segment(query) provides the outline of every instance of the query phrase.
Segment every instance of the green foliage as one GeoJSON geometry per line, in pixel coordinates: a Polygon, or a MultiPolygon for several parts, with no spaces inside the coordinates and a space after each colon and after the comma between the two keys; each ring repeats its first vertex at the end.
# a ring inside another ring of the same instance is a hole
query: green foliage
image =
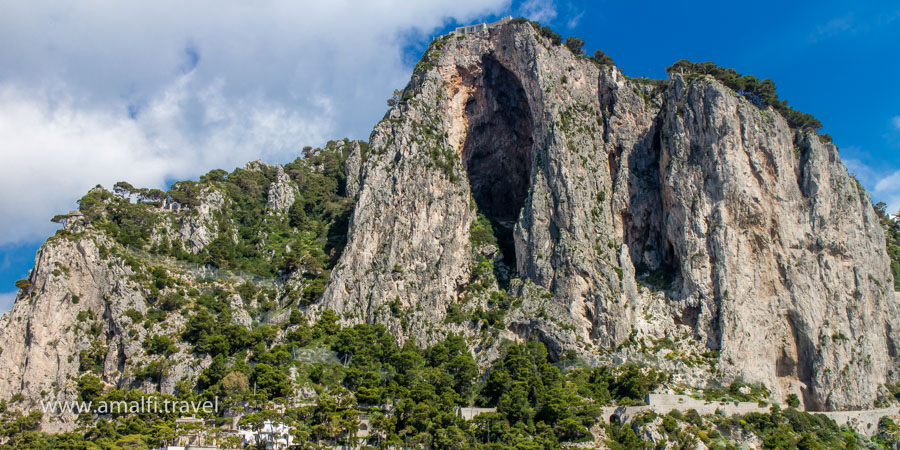
{"type": "Polygon", "coordinates": [[[403,306],[402,302],[398,296],[389,303],[389,308],[393,317],[397,318],[401,317],[403,306]]]}
{"type": "Polygon", "coordinates": [[[163,376],[168,375],[168,362],[164,359],[155,359],[146,365],[138,368],[134,371],[134,376],[136,380],[149,380],[153,383],[157,384],[161,382],[163,376]]]}
{"type": "Polygon", "coordinates": [[[614,65],[612,58],[601,50],[597,49],[594,53],[593,60],[598,64],[602,66],[610,66],[614,65]]]}
{"type": "Polygon", "coordinates": [[[79,370],[82,372],[87,372],[102,373],[107,351],[104,345],[98,340],[94,340],[90,348],[79,352],[79,370]]]}
{"type": "Polygon", "coordinates": [[[500,291],[492,291],[487,302],[488,309],[484,310],[480,308],[476,309],[472,315],[473,320],[479,320],[493,327],[500,329],[504,328],[505,323],[504,321],[505,315],[511,308],[515,299],[509,296],[506,292],[500,291]]]}
{"type": "Polygon", "coordinates": [[[550,40],[553,45],[559,45],[562,43],[562,39],[560,35],[552,30],[549,26],[542,26],[540,29],[540,35],[550,40]]]}
{"type": "Polygon", "coordinates": [[[149,337],[144,341],[143,345],[148,354],[169,356],[177,352],[178,349],[175,343],[169,336],[163,335],[154,335],[149,337]]]}
{"type": "MultiPolygon", "coordinates": [[[[36,430],[39,428],[43,415],[41,411],[35,410],[23,415],[20,411],[7,408],[6,402],[4,400],[0,406],[0,436],[4,437],[4,441],[0,448],[55,448],[54,438],[37,434],[36,430]]],[[[80,442],[84,443],[83,437],[80,442]]]]}
{"type": "Polygon", "coordinates": [[[606,430],[608,438],[607,444],[611,450],[626,450],[648,448],[652,448],[652,443],[640,439],[631,426],[626,424],[613,423],[606,426],[606,430]]]}
{"type": "Polygon", "coordinates": [[[179,309],[183,307],[187,302],[185,298],[181,295],[174,293],[169,293],[160,300],[158,305],[160,309],[167,312],[174,311],[179,309]]]}
{"type": "Polygon", "coordinates": [[[575,55],[579,56],[584,54],[583,45],[584,47],[585,42],[579,38],[570,36],[565,39],[565,46],[575,55]]]}
{"type": "MultiPolygon", "coordinates": [[[[167,194],[157,190],[137,189],[125,182],[116,183],[115,189],[117,196],[99,187],[91,190],[79,202],[79,207],[89,222],[123,246],[194,263],[271,278],[289,272],[298,271],[309,281],[301,299],[306,304],[316,301],[323,291],[331,269],[345,246],[353,200],[346,198],[345,161],[351,145],[350,141],[329,141],[324,149],[306,149],[302,158],[284,166],[284,171],[298,187],[298,196],[285,215],[272,216],[268,213],[267,192],[276,175],[275,168],[267,166],[236,170],[230,173],[217,169],[201,177],[199,181],[175,182],[167,194]],[[170,241],[164,236],[151,244],[150,237],[165,227],[167,221],[196,214],[196,208],[214,191],[223,197],[220,207],[212,213],[217,226],[215,238],[197,254],[186,251],[180,241],[170,241]],[[168,199],[178,205],[177,211],[164,210],[159,207],[168,199]],[[131,202],[136,195],[138,202],[131,202]]],[[[164,287],[171,286],[157,271],[153,270],[148,296],[152,301],[164,287]]],[[[183,306],[178,298],[167,298],[163,303],[165,310],[174,310],[183,306]]],[[[132,267],[136,272],[141,266],[135,261],[132,267]]],[[[253,297],[241,292],[243,298],[253,297]]]]}
{"type": "Polygon", "coordinates": [[[268,364],[260,363],[255,366],[251,378],[252,381],[262,394],[277,398],[285,398],[291,395],[292,390],[290,381],[287,375],[282,371],[268,364]]]}
{"type": "Polygon", "coordinates": [[[190,208],[196,208],[200,203],[200,197],[202,193],[203,185],[209,182],[180,181],[173,184],[171,188],[167,193],[172,200],[185,207],[190,208]]]}
{"type": "Polygon", "coordinates": [[[722,421],[724,425],[739,426],[758,435],[766,448],[857,448],[857,437],[852,433],[844,433],[832,419],[820,414],[812,414],[798,411],[794,409],[782,410],[776,406],[772,406],[769,414],[759,413],[753,413],[747,414],[734,421],[726,419],[722,421]]]}
{"type": "Polygon", "coordinates": [[[103,384],[99,378],[89,374],[85,374],[80,377],[77,382],[77,387],[80,401],[92,401],[102,394],[104,390],[103,384]]]}
{"type": "Polygon", "coordinates": [[[473,247],[477,249],[484,245],[497,245],[497,241],[491,220],[485,215],[479,212],[471,227],[470,233],[470,237],[473,247]]]}
{"type": "MultiPolygon", "coordinates": [[[[198,352],[209,351],[213,361],[200,373],[195,386],[178,382],[178,398],[195,400],[217,396],[225,406],[244,409],[243,426],[258,427],[266,420],[277,419],[295,427],[298,438],[330,445],[360,445],[353,437],[360,414],[365,413],[379,434],[379,444],[398,447],[406,445],[424,448],[558,448],[592,439],[589,429],[602,419],[600,405],[636,403],[669,378],[656,370],[633,365],[588,368],[570,362],[576,359],[574,352],[564,353],[565,364],[555,363],[541,342],[508,345],[503,356],[482,377],[464,338],[451,335],[424,349],[409,341],[401,347],[384,326],[363,324],[342,328],[334,311],[323,311],[317,323],[310,326],[299,312],[289,325],[277,328],[263,324],[249,329],[233,323],[227,306],[219,308],[217,299],[225,293],[206,294],[185,325],[182,335],[198,352]],[[291,373],[296,373],[297,383],[311,385],[319,395],[315,405],[305,405],[275,412],[269,403],[292,397],[296,384],[291,381],[291,373]],[[468,422],[459,417],[455,408],[475,404],[496,408],[496,412],[482,414],[468,422]],[[304,359],[293,354],[302,350],[314,350],[325,359],[304,359]],[[388,404],[394,407],[388,416],[379,407],[388,404]]],[[[4,438],[28,448],[31,442],[49,443],[41,448],[69,445],[60,443],[94,442],[110,448],[127,443],[155,446],[174,435],[176,415],[136,415],[120,413],[104,417],[85,417],[84,427],[70,436],[48,435],[29,429],[29,419],[23,414],[4,415],[4,438]]],[[[777,418],[749,416],[742,422],[726,418],[704,418],[689,410],[685,415],[675,412],[662,416],[661,433],[679,448],[692,448],[696,440],[685,424],[708,431],[714,420],[719,427],[742,427],[760,435],[767,445],[792,447],[808,441],[823,448],[849,443],[827,420],[783,411],[777,418]]],[[[639,438],[639,429],[657,417],[651,413],[636,417],[631,425],[606,425],[609,448],[644,448],[650,445],[639,438]]],[[[165,355],[174,339],[153,335],[144,344],[149,353],[160,356],[133,373],[135,380],[157,382],[167,373],[165,355]]],[[[78,381],[79,398],[85,401],[139,399],[149,396],[138,391],[107,390],[98,377],[86,373],[78,381]]]]}
{"type": "Polygon", "coordinates": [[[800,403],[799,398],[796,394],[792,393],[787,396],[786,401],[787,405],[792,408],[796,408],[799,407],[800,403]]]}
{"type": "Polygon", "coordinates": [[[289,325],[295,325],[306,324],[306,317],[297,309],[291,309],[289,316],[289,325]]]}
{"type": "Polygon", "coordinates": [[[588,379],[591,395],[596,402],[607,403],[612,400],[619,404],[638,404],[642,403],[647,394],[651,392],[668,380],[668,375],[651,367],[644,367],[630,364],[613,369],[606,366],[597,367],[591,370],[588,379]]]}
{"type": "Polygon", "coordinates": [[[635,270],[640,283],[649,287],[654,290],[658,290],[665,291],[671,289],[678,275],[676,269],[670,265],[664,264],[654,270],[650,270],[648,266],[642,262],[638,264],[635,270]]]}
{"type": "Polygon", "coordinates": [[[746,384],[742,379],[738,379],[731,382],[727,388],[719,387],[708,387],[704,390],[703,395],[704,399],[712,401],[722,401],[757,402],[767,400],[771,392],[763,385],[759,383],[746,384]]]}
{"type": "MultiPolygon", "coordinates": [[[[594,386],[585,372],[578,370],[563,373],[549,361],[547,352],[542,343],[530,342],[523,345],[510,346],[504,358],[496,363],[489,373],[480,393],[479,401],[483,404],[496,405],[499,416],[511,427],[524,427],[524,431],[530,435],[547,434],[541,437],[552,442],[585,440],[591,438],[587,427],[595,423],[600,413],[597,402],[586,400],[582,393],[589,393],[594,386]]],[[[504,429],[501,435],[502,442],[514,442],[516,438],[511,430],[504,429]]]]}
{"type": "Polygon", "coordinates": [[[133,308],[130,308],[124,312],[124,315],[130,319],[134,324],[140,323],[143,319],[143,314],[139,311],[133,308]]]}
{"type": "Polygon", "coordinates": [[[103,230],[116,241],[124,245],[138,248],[142,248],[149,243],[153,228],[158,222],[158,216],[155,212],[157,205],[139,202],[134,204],[127,198],[116,196],[98,186],[90,191],[78,201],[80,210],[88,220],[103,230]]]}
{"type": "Polygon", "coordinates": [[[748,100],[755,105],[760,107],[771,106],[783,116],[791,127],[802,130],[819,130],[823,125],[811,115],[797,111],[789,106],[787,101],[779,100],[774,83],[771,79],[760,80],[750,75],[742,75],[733,69],[729,69],[718,67],[713,62],[695,63],[686,60],[681,60],[666,68],[667,72],[682,72],[686,74],[705,75],[710,75],[748,100]]]}
{"type": "Polygon", "coordinates": [[[900,291],[900,221],[889,216],[886,210],[886,204],[882,202],[878,202],[874,206],[875,211],[881,225],[885,232],[886,246],[886,250],[891,261],[891,270],[894,281],[894,291],[900,291]]]}

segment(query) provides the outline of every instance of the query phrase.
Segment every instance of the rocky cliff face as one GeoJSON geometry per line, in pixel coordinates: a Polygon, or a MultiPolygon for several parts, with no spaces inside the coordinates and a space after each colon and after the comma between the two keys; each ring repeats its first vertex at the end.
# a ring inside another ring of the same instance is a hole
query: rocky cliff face
{"type": "MultiPolygon", "coordinates": [[[[173,392],[176,381],[197,376],[209,363],[196,362],[183,345],[178,347],[178,352],[167,359],[166,375],[152,383],[136,375],[136,369],[150,362],[152,358],[141,348],[145,338],[154,333],[168,334],[183,327],[184,319],[174,315],[158,324],[144,326],[138,318],[154,308],[145,299],[145,294],[134,281],[135,271],[119,258],[111,258],[105,253],[112,242],[101,234],[83,230],[80,216],[70,217],[66,232],[48,240],[39,251],[29,278],[32,286],[19,292],[14,307],[0,319],[0,339],[3,343],[0,355],[0,391],[5,399],[21,394],[29,408],[39,409],[41,402],[70,401],[77,399],[78,378],[85,372],[95,373],[111,385],[140,387],[149,391],[173,392]]],[[[53,415],[52,410],[45,414],[44,431],[65,431],[74,427],[74,414],[53,415]]]]}
{"type": "MultiPolygon", "coordinates": [[[[345,248],[324,248],[335,261],[323,293],[313,283],[328,276],[323,269],[288,263],[265,301],[316,316],[333,309],[344,323],[383,322],[398,338],[428,343],[450,332],[464,335],[482,362],[495,357],[504,340],[540,339],[557,358],[570,349],[594,363],[634,361],[657,365],[676,375],[676,383],[701,388],[710,380],[761,382],[779,399],[796,392],[810,409],[845,409],[871,406],[887,382],[898,380],[898,308],[882,232],[868,197],[842,165],[835,147],[814,134],[792,130],[777,112],[757,107],[709,77],[674,74],[666,82],[627,78],[616,68],[577,55],[539,35],[528,23],[508,23],[473,35],[440,37],[427,51],[399,101],[376,126],[367,145],[345,143],[342,194],[354,201],[345,248]]],[[[33,286],[20,293],[14,309],[3,317],[0,390],[6,398],[21,390],[31,400],[59,391],[70,398],[84,352],[102,348],[102,375],[109,384],[134,383],[133,361],[148,360],[139,343],[150,333],[178,333],[185,321],[175,313],[149,328],[134,325],[125,310],[152,311],[125,258],[103,255],[110,244],[104,232],[87,225],[44,244],[30,278],[33,286]]],[[[219,254],[207,248],[217,240],[239,242],[246,234],[226,212],[239,202],[210,187],[195,206],[153,213],[165,218],[153,236],[154,245],[178,241],[187,254],[219,254]]],[[[244,169],[265,174],[264,201],[264,228],[253,241],[259,258],[270,263],[297,250],[286,238],[303,231],[291,223],[304,212],[291,208],[305,197],[297,190],[304,177],[258,163],[244,169]],[[278,234],[270,229],[280,223],[294,231],[278,234]]],[[[172,359],[174,366],[155,388],[171,391],[178,380],[197,378],[186,346],[172,359]]],[[[258,315],[257,299],[232,299],[240,324],[285,320],[285,313],[258,315]]],[[[169,289],[188,288],[198,277],[174,269],[169,274],[185,279],[169,289]]]]}
{"type": "Polygon", "coordinates": [[[600,357],[609,351],[638,358],[622,344],[674,340],[676,349],[662,351],[687,364],[683,373],[695,372],[685,354],[715,362],[712,374],[764,383],[778,394],[799,393],[812,409],[854,408],[871,404],[883,382],[896,376],[897,308],[882,234],[869,199],[840,162],[836,148],[813,134],[791,130],[779,114],[753,105],[711,78],[675,74],[664,84],[628,79],[613,67],[599,65],[543,38],[527,24],[508,24],[477,34],[437,39],[423,59],[401,101],[375,129],[361,169],[363,174],[348,245],[320,307],[344,312],[348,320],[397,322],[384,307],[397,298],[411,312],[397,332],[420,339],[441,333],[446,315],[456,304],[471,301],[472,267],[477,258],[470,232],[478,211],[491,218],[500,243],[506,233],[515,244],[501,258],[517,270],[508,292],[521,301],[507,314],[506,335],[541,339],[556,353],[572,348],[600,357]]]}

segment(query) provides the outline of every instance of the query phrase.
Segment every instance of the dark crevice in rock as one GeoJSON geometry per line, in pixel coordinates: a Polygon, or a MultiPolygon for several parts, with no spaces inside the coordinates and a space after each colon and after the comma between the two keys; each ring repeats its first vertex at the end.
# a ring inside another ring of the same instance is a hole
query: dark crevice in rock
{"type": "Polygon", "coordinates": [[[789,355],[787,353],[785,349],[782,349],[782,354],[776,361],[776,377],[786,377],[797,376],[797,361],[789,355]]]}
{"type": "Polygon", "coordinates": [[[796,362],[797,360],[796,373],[798,380],[805,385],[801,390],[803,398],[803,403],[807,411],[819,411],[823,410],[823,405],[819,402],[815,392],[812,378],[813,370],[812,366],[815,355],[815,348],[809,336],[802,331],[805,327],[803,323],[797,323],[803,321],[794,310],[788,314],[787,320],[797,353],[796,362]]]}
{"type": "Polygon", "coordinates": [[[702,311],[702,304],[698,304],[696,305],[685,305],[680,315],[675,316],[674,321],[677,325],[685,325],[695,329],[698,322],[698,319],[702,311]]]}
{"type": "Polygon", "coordinates": [[[897,351],[896,344],[892,338],[893,334],[893,330],[890,323],[885,323],[885,335],[887,346],[888,351],[888,355],[892,358],[896,358],[898,355],[897,351]]]}
{"type": "Polygon", "coordinates": [[[476,80],[476,89],[465,106],[469,124],[462,152],[462,160],[466,170],[473,197],[480,211],[490,219],[506,263],[513,267],[517,266],[513,238],[513,229],[527,197],[530,184],[533,140],[532,136],[533,124],[525,90],[515,75],[487,54],[483,59],[483,71],[480,80],[476,80]]]}
{"type": "MultiPolygon", "coordinates": [[[[660,126],[657,122],[643,134],[634,151],[630,152],[626,161],[619,162],[619,156],[609,153],[610,173],[614,180],[623,164],[627,164],[629,191],[629,207],[621,214],[624,231],[624,241],[628,246],[638,281],[668,292],[677,291],[681,283],[681,265],[672,243],[667,236],[662,194],[660,158],[662,145],[660,131],[660,126]]],[[[617,153],[621,153],[621,149],[616,148],[617,153]]]]}

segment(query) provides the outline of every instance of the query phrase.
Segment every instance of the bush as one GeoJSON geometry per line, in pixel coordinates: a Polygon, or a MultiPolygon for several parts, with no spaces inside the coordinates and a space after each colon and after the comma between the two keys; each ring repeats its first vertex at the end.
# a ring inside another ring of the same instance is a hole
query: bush
{"type": "Polygon", "coordinates": [[[544,37],[549,39],[553,45],[559,45],[562,43],[562,39],[560,35],[552,30],[549,26],[543,26],[540,30],[540,35],[544,37]]]}
{"type": "Polygon", "coordinates": [[[565,46],[575,55],[579,56],[584,54],[583,46],[586,45],[584,41],[578,38],[570,36],[565,39],[565,46]]]}
{"type": "Polygon", "coordinates": [[[601,65],[605,65],[610,66],[615,65],[611,57],[603,52],[603,51],[598,49],[594,53],[593,57],[594,61],[601,65]]]}
{"type": "Polygon", "coordinates": [[[240,372],[235,371],[227,374],[221,381],[222,388],[228,396],[235,396],[245,393],[249,388],[249,380],[247,376],[240,372]]]}
{"type": "Polygon", "coordinates": [[[92,401],[103,393],[104,385],[98,377],[89,374],[85,374],[80,377],[77,382],[78,391],[80,400],[85,401],[92,401]]]}
{"type": "Polygon", "coordinates": [[[163,297],[159,304],[160,309],[168,312],[180,309],[183,306],[187,303],[186,299],[182,296],[174,293],[170,293],[163,297]]]}
{"type": "Polygon", "coordinates": [[[175,343],[169,336],[161,335],[154,335],[145,339],[143,345],[149,355],[150,354],[170,356],[178,351],[178,349],[175,343]]]}
{"type": "Polygon", "coordinates": [[[787,396],[786,401],[787,405],[792,408],[796,408],[799,407],[800,403],[799,399],[797,395],[793,393],[792,393],[787,396]]]}

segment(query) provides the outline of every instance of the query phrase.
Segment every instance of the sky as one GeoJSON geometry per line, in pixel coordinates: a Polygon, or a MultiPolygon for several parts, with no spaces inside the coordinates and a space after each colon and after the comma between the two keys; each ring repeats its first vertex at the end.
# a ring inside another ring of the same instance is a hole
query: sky
{"type": "Polygon", "coordinates": [[[299,2],[295,0],[197,0],[192,2],[87,0],[76,2],[8,0],[0,17],[0,312],[9,309],[15,296],[14,280],[25,278],[41,243],[57,229],[50,217],[77,208],[75,201],[91,187],[125,180],[136,186],[165,188],[174,180],[196,178],[214,168],[230,170],[254,159],[278,164],[294,160],[302,147],[345,137],[365,139],[386,110],[385,100],[408,81],[412,68],[432,38],[460,25],[494,20],[503,15],[523,16],[549,25],[561,35],[583,38],[588,53],[602,48],[627,75],[665,78],[665,68],[679,59],[711,62],[776,82],[779,95],[797,109],[817,116],[840,149],[841,158],[877,201],[884,201],[892,212],[900,211],[900,92],[893,83],[900,69],[900,5],[893,2],[810,2],[756,1],[751,8],[740,2],[649,2],[538,0],[412,0],[299,2]]]}

